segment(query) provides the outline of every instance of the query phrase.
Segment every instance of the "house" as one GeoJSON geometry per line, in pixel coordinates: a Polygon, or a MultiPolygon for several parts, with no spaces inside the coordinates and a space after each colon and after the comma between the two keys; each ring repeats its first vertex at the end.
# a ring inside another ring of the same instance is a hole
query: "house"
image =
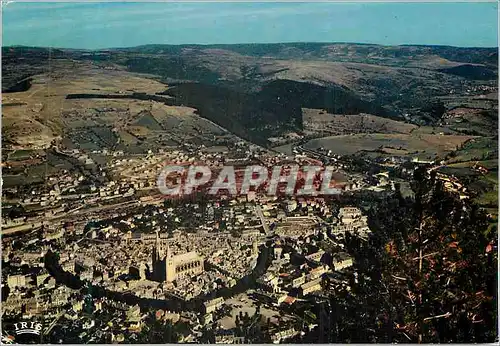
{"type": "Polygon", "coordinates": [[[204,303],[205,309],[205,313],[208,314],[213,312],[217,310],[224,305],[224,299],[221,297],[219,297],[208,301],[204,303]]]}
{"type": "Polygon", "coordinates": [[[273,343],[277,344],[279,343],[283,340],[290,338],[298,334],[298,333],[294,328],[291,328],[281,331],[278,332],[273,335],[272,334],[271,340],[272,338],[273,343]]]}
{"type": "Polygon", "coordinates": [[[333,265],[336,271],[337,270],[341,270],[345,268],[351,267],[353,264],[353,259],[348,255],[344,253],[341,253],[338,257],[333,260],[333,265]]]}
{"type": "Polygon", "coordinates": [[[126,313],[126,318],[127,322],[136,323],[141,321],[141,316],[140,309],[139,305],[136,305],[129,308],[126,313]]]}
{"type": "Polygon", "coordinates": [[[325,251],[321,250],[319,251],[306,256],[306,260],[307,259],[314,262],[321,262],[321,260],[323,256],[325,253],[325,251]]]}
{"type": "Polygon", "coordinates": [[[301,286],[303,296],[311,293],[322,289],[321,284],[322,280],[323,279],[320,278],[310,281],[307,282],[302,285],[301,286]]]}
{"type": "Polygon", "coordinates": [[[12,289],[18,287],[22,287],[26,286],[26,277],[23,275],[9,275],[7,279],[7,285],[12,289]]]}

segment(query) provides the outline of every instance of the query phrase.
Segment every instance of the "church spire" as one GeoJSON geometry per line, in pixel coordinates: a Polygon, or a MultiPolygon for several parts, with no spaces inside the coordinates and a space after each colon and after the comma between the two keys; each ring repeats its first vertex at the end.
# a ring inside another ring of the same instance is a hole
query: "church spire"
{"type": "Polygon", "coordinates": [[[155,243],[153,257],[154,255],[154,260],[160,260],[163,256],[163,250],[161,241],[158,230],[156,230],[156,238],[155,243]]]}

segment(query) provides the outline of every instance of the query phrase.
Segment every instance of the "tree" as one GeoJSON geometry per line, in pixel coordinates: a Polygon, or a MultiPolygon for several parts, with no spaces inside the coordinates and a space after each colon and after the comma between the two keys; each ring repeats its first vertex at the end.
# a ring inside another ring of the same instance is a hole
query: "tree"
{"type": "Polygon", "coordinates": [[[412,188],[415,196],[406,226],[393,233],[392,237],[386,245],[386,251],[388,255],[383,279],[391,291],[395,305],[402,307],[403,318],[400,323],[396,323],[396,330],[402,333],[412,342],[493,342],[496,335],[494,311],[496,264],[496,253],[485,253],[486,248],[494,235],[484,236],[489,223],[485,213],[476,206],[444,190],[443,184],[433,175],[422,169],[415,171],[415,177],[412,188]]]}
{"type": "Polygon", "coordinates": [[[496,298],[497,252],[494,247],[497,238],[496,229],[488,231],[488,218],[484,211],[468,200],[461,200],[458,195],[447,191],[435,175],[422,169],[417,169],[412,186],[414,198],[403,198],[399,192],[370,201],[373,206],[367,215],[372,235],[367,242],[353,236],[346,236],[346,249],[354,258],[356,275],[347,273],[351,291],[338,291],[331,295],[329,301],[331,306],[329,319],[318,319],[318,323],[324,325],[314,332],[315,338],[332,342],[379,342],[383,343],[420,342],[494,342],[496,337],[496,298]]]}
{"type": "Polygon", "coordinates": [[[145,324],[137,340],[138,343],[177,343],[178,339],[178,336],[174,329],[174,327],[170,321],[162,322],[164,321],[154,319],[149,323],[145,324]]]}

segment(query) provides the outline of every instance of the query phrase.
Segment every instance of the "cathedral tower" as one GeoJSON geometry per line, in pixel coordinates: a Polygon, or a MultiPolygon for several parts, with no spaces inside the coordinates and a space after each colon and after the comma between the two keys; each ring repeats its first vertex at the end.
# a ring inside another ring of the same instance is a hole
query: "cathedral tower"
{"type": "Polygon", "coordinates": [[[171,282],[175,280],[176,275],[174,259],[169,246],[167,245],[167,252],[165,260],[166,262],[166,266],[165,270],[166,270],[165,276],[167,282],[171,282]]]}
{"type": "Polygon", "coordinates": [[[158,231],[156,231],[156,236],[155,245],[153,249],[152,259],[153,261],[153,265],[154,267],[154,263],[159,261],[163,259],[163,257],[164,257],[162,244],[160,239],[158,231]]]}

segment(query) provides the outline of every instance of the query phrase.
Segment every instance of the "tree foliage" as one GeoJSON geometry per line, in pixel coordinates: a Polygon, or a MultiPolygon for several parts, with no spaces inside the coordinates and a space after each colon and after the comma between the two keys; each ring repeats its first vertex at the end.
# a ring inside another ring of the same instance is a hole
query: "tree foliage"
{"type": "Polygon", "coordinates": [[[328,319],[322,319],[324,332],[317,336],[324,342],[494,342],[497,336],[497,298],[496,285],[498,256],[496,247],[497,231],[487,232],[489,221],[485,212],[467,199],[460,199],[458,195],[447,191],[441,181],[424,170],[416,170],[412,187],[414,198],[406,200],[398,193],[378,201],[369,213],[369,223],[374,235],[368,243],[355,237],[347,237],[347,247],[356,260],[356,277],[351,277],[351,291],[337,292],[328,301],[328,319]]]}

